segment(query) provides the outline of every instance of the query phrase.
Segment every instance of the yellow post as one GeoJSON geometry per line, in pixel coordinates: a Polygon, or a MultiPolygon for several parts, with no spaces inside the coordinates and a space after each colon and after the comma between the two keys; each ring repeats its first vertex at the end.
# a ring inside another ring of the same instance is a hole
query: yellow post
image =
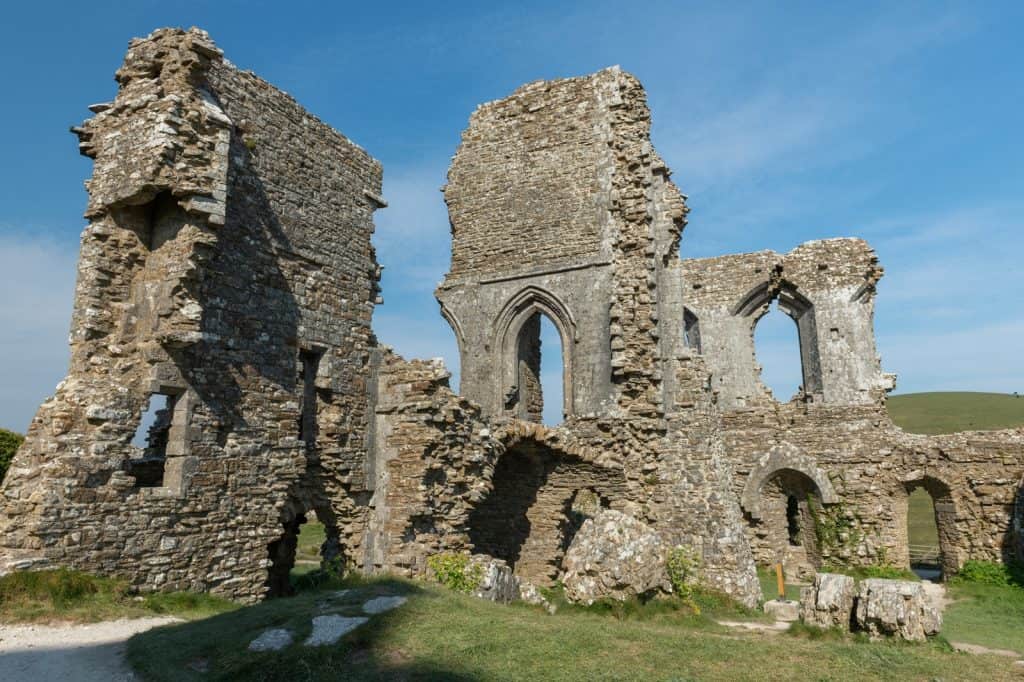
{"type": "Polygon", "coordinates": [[[778,591],[778,600],[785,600],[785,588],[782,563],[780,562],[775,565],[778,591]]]}

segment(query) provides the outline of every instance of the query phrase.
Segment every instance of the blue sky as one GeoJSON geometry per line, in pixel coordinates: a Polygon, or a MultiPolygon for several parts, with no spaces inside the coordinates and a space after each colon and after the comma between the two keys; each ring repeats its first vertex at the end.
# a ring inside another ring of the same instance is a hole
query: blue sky
{"type": "MultiPolygon", "coordinates": [[[[879,288],[876,327],[885,370],[900,374],[898,391],[947,390],[1024,391],[1024,268],[1024,135],[1020,123],[1024,84],[1024,57],[1019,46],[1024,7],[1021,3],[645,3],[628,12],[624,3],[372,3],[138,2],[18,3],[5,8],[0,54],[4,101],[0,118],[5,134],[0,184],[0,426],[22,430],[65,372],[74,265],[86,198],[82,184],[92,168],[67,130],[88,116],[87,105],[114,96],[113,75],[131,38],[165,25],[203,26],[231,60],[294,95],[306,108],[365,147],[384,164],[387,209],[377,213],[376,245],[384,269],[384,303],[374,315],[378,336],[408,356],[443,356],[457,373],[454,338],[438,314],[432,291],[448,267],[448,224],[439,188],[469,115],[478,103],[502,97],[529,80],[585,74],[615,63],[638,76],[648,89],[655,143],[693,209],[681,249],[686,258],[795,246],[808,239],[859,235],[874,244],[888,273],[879,288]]],[[[766,320],[757,337],[767,383],[789,390],[798,381],[792,329],[766,320]]]]}

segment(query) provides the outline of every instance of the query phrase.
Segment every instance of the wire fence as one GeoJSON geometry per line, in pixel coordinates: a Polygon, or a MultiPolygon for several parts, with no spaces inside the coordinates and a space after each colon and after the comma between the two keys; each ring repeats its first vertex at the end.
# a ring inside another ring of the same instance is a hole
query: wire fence
{"type": "Polygon", "coordinates": [[[940,561],[940,548],[936,545],[912,545],[909,545],[909,556],[911,564],[938,564],[940,561]]]}

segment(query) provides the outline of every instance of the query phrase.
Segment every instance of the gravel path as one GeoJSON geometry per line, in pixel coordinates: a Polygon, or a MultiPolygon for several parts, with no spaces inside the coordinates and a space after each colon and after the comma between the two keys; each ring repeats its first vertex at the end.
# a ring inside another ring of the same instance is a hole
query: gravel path
{"type": "Polygon", "coordinates": [[[40,625],[10,625],[0,623],[0,680],[7,682],[45,682],[52,681],[99,682],[125,682],[137,679],[124,661],[125,643],[130,636],[157,626],[178,621],[175,617],[127,619],[90,624],[40,625]]]}

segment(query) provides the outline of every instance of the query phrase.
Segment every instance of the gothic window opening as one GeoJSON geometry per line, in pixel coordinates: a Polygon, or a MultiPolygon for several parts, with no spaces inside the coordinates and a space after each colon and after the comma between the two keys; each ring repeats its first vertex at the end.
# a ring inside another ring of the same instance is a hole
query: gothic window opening
{"type": "Polygon", "coordinates": [[[778,401],[787,401],[799,395],[803,389],[803,369],[800,350],[800,342],[798,326],[793,319],[780,310],[777,301],[758,321],[755,328],[755,345],[757,360],[761,368],[761,381],[778,401]]]}
{"type": "Polygon", "coordinates": [[[517,342],[517,381],[513,403],[520,419],[554,426],[559,424],[565,419],[564,400],[564,384],[566,380],[561,336],[554,324],[545,314],[538,312],[528,318],[520,330],[517,342]]]}
{"type": "Polygon", "coordinates": [[[688,309],[684,309],[684,337],[685,345],[699,354],[702,353],[700,330],[699,321],[696,315],[688,309]]]}

